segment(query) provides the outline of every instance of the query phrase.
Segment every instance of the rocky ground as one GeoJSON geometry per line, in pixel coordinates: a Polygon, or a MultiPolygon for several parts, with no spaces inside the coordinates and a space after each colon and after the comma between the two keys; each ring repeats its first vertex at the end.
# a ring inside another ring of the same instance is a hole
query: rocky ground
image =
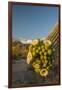
{"type": "Polygon", "coordinates": [[[50,72],[50,75],[45,78],[41,77],[39,74],[35,73],[32,67],[25,62],[27,61],[23,59],[18,61],[14,63],[13,62],[12,69],[12,87],[18,87],[16,86],[20,85],[24,84],[22,85],[31,84],[43,84],[41,85],[48,84],[56,84],[58,82],[58,78],[57,80],[58,76],[56,79],[57,72],[57,68],[56,68],[50,72]]]}

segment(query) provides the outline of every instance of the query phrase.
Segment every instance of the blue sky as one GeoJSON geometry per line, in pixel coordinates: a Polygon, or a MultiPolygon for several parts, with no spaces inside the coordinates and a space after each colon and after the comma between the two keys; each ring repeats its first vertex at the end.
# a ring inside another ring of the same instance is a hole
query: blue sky
{"type": "Polygon", "coordinates": [[[58,14],[59,8],[58,7],[54,7],[50,6],[51,7],[45,6],[31,6],[17,5],[13,5],[12,14],[12,35],[14,39],[18,39],[23,38],[27,39],[42,38],[47,36],[50,31],[51,31],[54,26],[58,21],[58,14]]]}

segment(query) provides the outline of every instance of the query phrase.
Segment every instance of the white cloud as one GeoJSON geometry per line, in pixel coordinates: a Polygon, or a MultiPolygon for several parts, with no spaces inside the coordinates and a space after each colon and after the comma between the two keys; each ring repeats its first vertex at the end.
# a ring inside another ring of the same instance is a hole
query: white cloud
{"type": "Polygon", "coordinates": [[[33,41],[31,40],[29,40],[28,38],[28,40],[24,38],[20,37],[19,40],[21,42],[24,44],[29,44],[33,41]]]}
{"type": "Polygon", "coordinates": [[[33,41],[31,40],[27,40],[27,43],[31,43],[33,41]]]}

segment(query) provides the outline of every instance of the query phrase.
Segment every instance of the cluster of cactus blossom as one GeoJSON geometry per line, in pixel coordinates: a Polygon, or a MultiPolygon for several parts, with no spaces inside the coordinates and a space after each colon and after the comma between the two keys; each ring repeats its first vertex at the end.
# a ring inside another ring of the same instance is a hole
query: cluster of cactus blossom
{"type": "Polygon", "coordinates": [[[55,51],[53,47],[52,46],[52,42],[49,40],[45,40],[35,39],[37,40],[32,40],[32,42],[29,46],[29,48],[27,56],[27,64],[31,64],[34,69],[35,72],[39,73],[42,77],[46,77],[48,74],[50,69],[53,65],[54,59],[53,60],[54,55],[54,51],[55,51]]]}

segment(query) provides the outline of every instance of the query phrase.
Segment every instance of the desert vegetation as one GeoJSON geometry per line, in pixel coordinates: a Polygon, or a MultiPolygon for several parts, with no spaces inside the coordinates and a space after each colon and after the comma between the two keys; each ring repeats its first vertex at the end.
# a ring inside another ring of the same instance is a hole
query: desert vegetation
{"type": "Polygon", "coordinates": [[[13,60],[26,59],[28,50],[28,46],[30,45],[26,44],[28,45],[24,44],[23,44],[19,41],[13,41],[12,44],[12,52],[13,60]]]}

